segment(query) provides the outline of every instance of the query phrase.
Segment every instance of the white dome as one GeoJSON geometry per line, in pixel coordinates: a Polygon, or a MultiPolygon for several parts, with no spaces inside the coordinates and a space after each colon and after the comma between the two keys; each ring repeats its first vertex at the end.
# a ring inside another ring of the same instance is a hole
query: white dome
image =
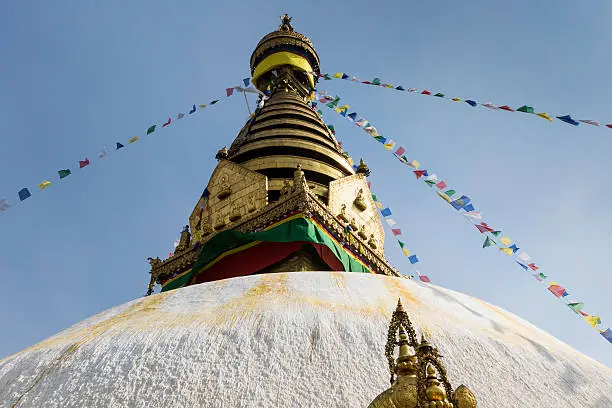
{"type": "Polygon", "coordinates": [[[440,349],[453,388],[465,383],[475,394],[480,407],[540,407],[611,407],[612,371],[523,320],[483,301],[432,285],[425,286],[402,278],[342,272],[294,272],[242,277],[206,283],[140,299],[105,311],[13,356],[0,360],[0,407],[294,407],[365,407],[390,384],[384,350],[389,320],[399,297],[419,334],[424,332],[434,346],[440,349]]]}

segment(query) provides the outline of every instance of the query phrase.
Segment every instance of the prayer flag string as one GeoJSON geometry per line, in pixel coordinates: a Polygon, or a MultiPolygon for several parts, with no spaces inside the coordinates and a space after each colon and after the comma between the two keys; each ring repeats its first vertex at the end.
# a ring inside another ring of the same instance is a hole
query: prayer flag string
{"type": "Polygon", "coordinates": [[[398,91],[418,94],[446,99],[455,102],[464,102],[473,107],[481,106],[491,110],[500,110],[508,112],[520,112],[534,115],[551,122],[556,119],[572,126],[578,126],[582,123],[597,127],[612,129],[612,122],[607,123],[589,119],[574,119],[571,114],[555,115],[550,115],[545,112],[538,112],[534,107],[527,105],[523,105],[517,108],[513,108],[507,105],[497,105],[490,102],[480,103],[474,100],[448,96],[440,92],[434,93],[426,89],[408,88],[407,89],[400,85],[396,86],[388,83],[383,83],[380,78],[375,78],[371,81],[362,81],[358,78],[342,72],[338,72],[333,75],[327,74],[319,74],[319,77],[325,80],[337,79],[390,89],[398,91]]]}
{"type": "MultiPolygon", "coordinates": [[[[147,136],[153,134],[161,128],[167,127],[186,116],[184,112],[179,112],[175,117],[170,116],[163,124],[154,124],[148,127],[145,132],[147,136]]],[[[225,90],[228,98],[232,95],[234,90],[241,92],[252,93],[256,93],[262,96],[260,106],[267,98],[263,93],[252,86],[236,86],[225,90]]],[[[214,99],[206,104],[193,104],[188,111],[188,115],[192,115],[198,111],[219,103],[224,98],[214,99]]],[[[24,187],[17,194],[20,203],[32,196],[32,192],[37,190],[24,187]]],[[[0,213],[5,212],[16,206],[6,198],[0,198],[0,213]]],[[[71,169],[66,168],[58,170],[56,179],[61,180],[74,173],[71,169]]],[[[82,169],[90,165],[91,162],[89,158],[85,157],[82,159],[78,160],[78,169],[82,169]]],[[[51,186],[52,182],[44,178],[37,186],[40,191],[44,190],[51,186]]],[[[99,161],[107,156],[108,152],[105,146],[97,155],[99,161]]],[[[115,151],[123,148],[127,145],[125,142],[115,142],[115,151]]],[[[126,143],[131,144],[141,140],[139,136],[132,136],[126,143]]],[[[248,85],[246,77],[243,82],[248,85]]]]}
{"type": "MultiPolygon", "coordinates": [[[[350,106],[346,104],[340,105],[340,96],[333,97],[320,90],[316,96],[317,101],[312,103],[314,110],[320,102],[361,129],[377,141],[397,159],[411,169],[417,180],[423,181],[428,187],[433,188],[437,195],[445,201],[474,226],[477,231],[484,236],[483,248],[497,247],[500,252],[510,257],[516,264],[529,273],[540,283],[548,280],[549,276],[540,271],[540,266],[535,263],[527,252],[523,251],[515,241],[504,235],[502,231],[485,222],[482,213],[477,209],[469,196],[461,193],[449,186],[447,182],[428,170],[421,168],[421,164],[416,160],[411,160],[406,157],[406,149],[391,139],[382,135],[366,118],[359,116],[357,112],[349,112],[350,106]]],[[[599,332],[605,339],[612,343],[612,334],[610,328],[603,329],[600,316],[587,313],[582,310],[584,303],[570,300],[568,291],[556,282],[548,282],[547,289],[557,298],[563,300],[566,306],[599,332]]],[[[391,215],[390,210],[382,209],[381,214],[386,217],[391,215]]],[[[320,109],[316,111],[321,115],[322,111],[320,109]]]]}

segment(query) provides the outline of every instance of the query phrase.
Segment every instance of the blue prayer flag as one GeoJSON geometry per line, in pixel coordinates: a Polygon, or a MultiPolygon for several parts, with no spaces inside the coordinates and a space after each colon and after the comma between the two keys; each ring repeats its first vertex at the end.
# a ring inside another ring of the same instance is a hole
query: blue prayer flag
{"type": "Polygon", "coordinates": [[[248,87],[250,82],[250,78],[244,78],[243,81],[245,87],[248,87]]]}
{"type": "Polygon", "coordinates": [[[513,250],[513,253],[516,253],[520,248],[517,247],[516,244],[512,244],[512,245],[507,248],[509,248],[513,250]]]}
{"type": "Polygon", "coordinates": [[[518,265],[522,267],[524,270],[528,270],[528,266],[518,261],[516,261],[518,265]]]}
{"type": "Polygon", "coordinates": [[[469,204],[463,207],[463,208],[466,212],[470,212],[475,210],[472,204],[469,204]]]}
{"type": "Polygon", "coordinates": [[[348,114],[347,117],[354,121],[356,120],[357,113],[355,112],[348,114]]]}
{"type": "Polygon", "coordinates": [[[353,164],[353,166],[352,166],[355,172],[356,170],[357,172],[358,166],[354,164],[353,164]]]}
{"type": "Polygon", "coordinates": [[[410,257],[408,258],[411,264],[415,264],[419,262],[419,260],[417,256],[415,255],[410,255],[412,256],[408,256],[410,257]]]}
{"type": "Polygon", "coordinates": [[[341,79],[346,79],[350,77],[346,74],[344,73],[343,73],[341,79]]]}
{"type": "Polygon", "coordinates": [[[31,194],[27,188],[22,188],[18,193],[18,194],[20,201],[23,201],[31,196],[31,194]]]}
{"type": "Polygon", "coordinates": [[[423,170],[423,175],[427,177],[429,174],[427,170],[423,170]]]}
{"type": "Polygon", "coordinates": [[[194,104],[192,108],[192,109],[187,113],[192,114],[196,111],[196,105],[194,104]]]}
{"type": "Polygon", "coordinates": [[[609,328],[600,333],[603,337],[611,343],[612,343],[612,330],[609,328]]]}
{"type": "Polygon", "coordinates": [[[472,106],[473,107],[477,106],[477,102],[476,102],[472,100],[466,100],[465,102],[472,106]]]}
{"type": "Polygon", "coordinates": [[[459,210],[469,204],[471,200],[470,198],[464,195],[463,194],[460,198],[455,200],[450,203],[456,210],[459,210]]]}
{"type": "Polygon", "coordinates": [[[405,89],[400,85],[401,86],[398,86],[394,89],[401,91],[405,91],[405,89]]]}
{"type": "Polygon", "coordinates": [[[116,142],[116,150],[117,150],[124,147],[124,145],[118,142],[116,142]]]}
{"type": "Polygon", "coordinates": [[[575,121],[570,115],[567,115],[563,116],[557,116],[557,120],[558,119],[572,125],[577,126],[579,125],[579,122],[575,121]]]}
{"type": "Polygon", "coordinates": [[[392,214],[390,209],[389,208],[385,208],[381,210],[381,214],[385,217],[391,216],[392,214]]]}

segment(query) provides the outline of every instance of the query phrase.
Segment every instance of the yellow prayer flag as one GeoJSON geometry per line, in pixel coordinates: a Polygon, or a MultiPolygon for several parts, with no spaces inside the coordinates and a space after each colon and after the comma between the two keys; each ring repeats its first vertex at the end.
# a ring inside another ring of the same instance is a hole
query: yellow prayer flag
{"type": "Polygon", "coordinates": [[[549,114],[545,113],[536,113],[536,115],[547,120],[552,122],[552,118],[547,115],[549,114]]]}
{"type": "Polygon", "coordinates": [[[52,184],[48,181],[47,180],[43,180],[41,184],[38,184],[38,188],[41,190],[43,190],[52,184]]]}
{"type": "Polygon", "coordinates": [[[403,248],[403,252],[405,255],[406,256],[410,256],[410,250],[406,248],[403,248]]]}
{"type": "Polygon", "coordinates": [[[512,241],[507,237],[504,237],[500,239],[500,242],[505,245],[508,246],[510,245],[512,241]]]}
{"type": "Polygon", "coordinates": [[[396,143],[393,141],[389,143],[385,143],[384,146],[387,150],[392,150],[394,147],[396,143]]]}
{"type": "Polygon", "coordinates": [[[443,199],[449,203],[451,202],[451,198],[449,197],[445,194],[438,191],[435,192],[443,199]]]}
{"type": "Polygon", "coordinates": [[[354,162],[352,158],[350,157],[348,157],[347,160],[349,164],[349,165],[353,166],[354,164],[354,162]]]}
{"type": "Polygon", "coordinates": [[[383,208],[383,207],[382,203],[381,203],[377,201],[376,200],[375,204],[378,209],[382,210],[383,208]]]}
{"type": "Polygon", "coordinates": [[[340,113],[342,109],[338,107],[335,107],[333,110],[338,113],[340,113]]]}
{"type": "Polygon", "coordinates": [[[453,101],[461,101],[461,99],[457,97],[450,99],[453,101]]]}
{"type": "Polygon", "coordinates": [[[413,168],[418,169],[419,169],[420,165],[420,164],[417,160],[413,160],[411,163],[413,168]]]}
{"type": "Polygon", "coordinates": [[[394,89],[394,86],[390,84],[383,84],[383,87],[392,89],[393,87],[394,89]]]}
{"type": "Polygon", "coordinates": [[[500,248],[500,250],[504,252],[509,256],[510,256],[514,253],[513,252],[511,248],[500,248]]]}
{"type": "Polygon", "coordinates": [[[337,72],[332,76],[335,78],[342,78],[342,74],[343,75],[341,72],[337,72]]]}
{"type": "Polygon", "coordinates": [[[138,140],[139,140],[139,137],[137,136],[134,137],[128,140],[128,143],[133,143],[138,140]]]}
{"type": "Polygon", "coordinates": [[[340,110],[347,110],[351,107],[348,105],[344,105],[340,107],[340,110]]]}
{"type": "Polygon", "coordinates": [[[207,105],[205,104],[200,104],[202,105],[198,105],[201,109],[202,107],[202,109],[207,107],[207,105]]]}
{"type": "Polygon", "coordinates": [[[601,323],[601,320],[599,316],[585,316],[584,319],[586,322],[594,328],[596,328],[597,325],[601,323]]]}

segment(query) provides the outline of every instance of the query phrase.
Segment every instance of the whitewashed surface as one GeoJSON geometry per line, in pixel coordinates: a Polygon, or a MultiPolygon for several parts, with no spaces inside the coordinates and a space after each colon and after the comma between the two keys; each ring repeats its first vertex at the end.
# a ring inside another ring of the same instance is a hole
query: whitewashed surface
{"type": "Polygon", "coordinates": [[[21,352],[0,361],[0,407],[327,407],[364,407],[389,384],[384,351],[388,323],[399,296],[419,332],[424,332],[441,352],[454,388],[464,382],[477,396],[480,407],[544,408],[561,407],[593,408],[612,407],[612,371],[514,315],[482,301],[452,291],[399,278],[354,273],[324,272],[299,272],[242,277],[207,283],[136,300],[105,311],[21,352]]]}

